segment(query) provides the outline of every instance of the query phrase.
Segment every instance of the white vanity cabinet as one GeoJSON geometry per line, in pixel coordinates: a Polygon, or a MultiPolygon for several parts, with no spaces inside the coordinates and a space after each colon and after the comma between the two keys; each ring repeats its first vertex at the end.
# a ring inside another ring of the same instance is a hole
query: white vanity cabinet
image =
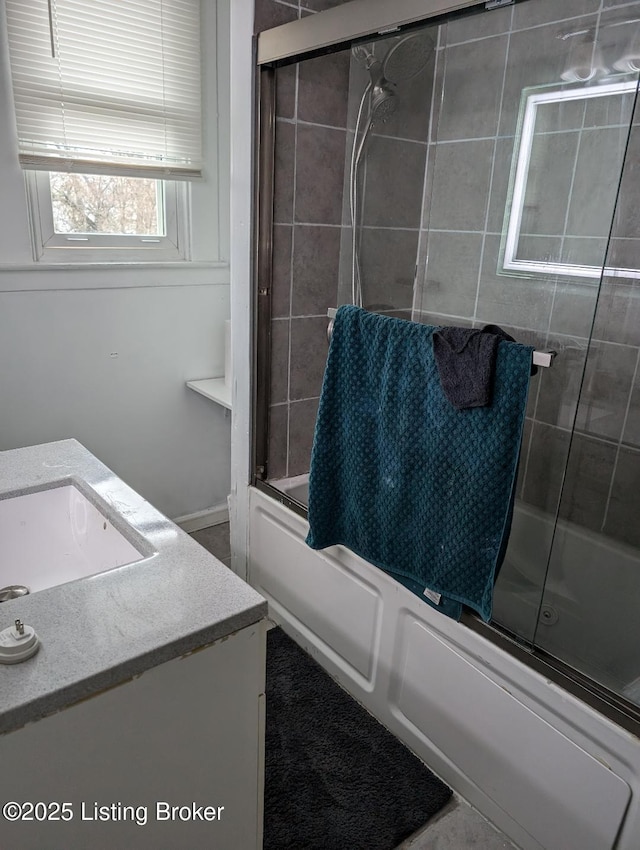
{"type": "MultiPolygon", "coordinates": [[[[0,847],[16,850],[170,850],[189,847],[199,850],[259,850],[262,846],[262,810],[264,731],[265,623],[264,619],[183,656],[153,667],[140,675],[0,737],[0,806],[17,803],[28,820],[7,821],[17,810],[10,805],[0,817],[0,847]]],[[[82,648],[70,647],[68,652],[80,652],[82,648]]]]}

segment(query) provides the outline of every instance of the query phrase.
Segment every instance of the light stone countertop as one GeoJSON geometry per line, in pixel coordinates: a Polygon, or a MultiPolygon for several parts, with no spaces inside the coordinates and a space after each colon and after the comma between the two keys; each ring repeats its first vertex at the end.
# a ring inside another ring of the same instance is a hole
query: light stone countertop
{"type": "Polygon", "coordinates": [[[104,513],[109,521],[143,553],[143,560],[0,604],[0,630],[12,625],[16,617],[34,628],[42,643],[36,656],[16,665],[0,665],[0,734],[6,733],[166,662],[257,622],[267,615],[267,603],[262,597],[135,492],[74,439],[0,452],[0,499],[65,483],[73,483],[104,513]]]}

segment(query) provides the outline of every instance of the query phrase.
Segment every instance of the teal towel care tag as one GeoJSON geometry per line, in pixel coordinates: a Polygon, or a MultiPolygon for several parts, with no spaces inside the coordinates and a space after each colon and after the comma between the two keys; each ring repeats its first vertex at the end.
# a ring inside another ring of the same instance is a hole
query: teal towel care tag
{"type": "Polygon", "coordinates": [[[441,598],[441,594],[433,591],[428,588],[426,588],[423,593],[428,599],[436,605],[440,603],[441,598]]]}

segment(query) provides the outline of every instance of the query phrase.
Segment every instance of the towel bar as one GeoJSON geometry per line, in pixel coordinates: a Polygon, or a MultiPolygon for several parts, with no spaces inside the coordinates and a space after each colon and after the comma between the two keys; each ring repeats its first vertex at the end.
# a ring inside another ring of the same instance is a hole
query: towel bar
{"type": "MultiPolygon", "coordinates": [[[[548,349],[550,350],[534,350],[532,357],[532,361],[533,365],[547,368],[551,366],[557,353],[557,351],[548,349]]],[[[333,323],[337,312],[337,308],[327,308],[327,316],[330,320],[327,330],[327,337],[330,342],[333,328],[333,323]]]]}

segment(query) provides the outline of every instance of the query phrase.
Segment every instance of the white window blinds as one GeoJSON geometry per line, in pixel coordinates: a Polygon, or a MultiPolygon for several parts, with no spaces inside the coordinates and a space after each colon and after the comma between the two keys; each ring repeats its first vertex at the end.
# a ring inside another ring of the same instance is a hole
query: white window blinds
{"type": "Polygon", "coordinates": [[[199,0],[6,0],[11,70],[19,140],[19,161],[25,169],[154,176],[160,179],[188,179],[201,175],[201,118],[199,0]]]}

